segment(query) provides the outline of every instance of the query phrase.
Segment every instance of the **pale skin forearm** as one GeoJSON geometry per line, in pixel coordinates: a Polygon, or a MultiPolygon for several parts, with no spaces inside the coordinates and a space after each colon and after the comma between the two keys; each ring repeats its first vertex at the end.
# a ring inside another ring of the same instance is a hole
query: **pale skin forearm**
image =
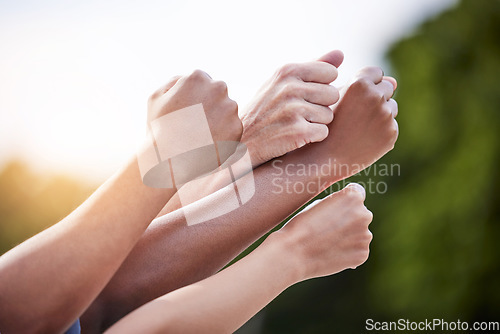
{"type": "Polygon", "coordinates": [[[361,185],[351,184],[343,189],[311,205],[288,223],[285,227],[272,234],[252,253],[232,266],[209,278],[172,292],[149,303],[128,315],[110,329],[109,333],[131,333],[135,332],[160,333],[232,333],[290,285],[311,278],[331,275],[349,268],[355,268],[367,260],[372,236],[368,226],[372,220],[372,213],[364,206],[365,192],[361,185]]]}
{"type": "Polygon", "coordinates": [[[2,333],[45,332],[57,332],[62,331],[78,318],[104,287],[155,216],[165,203],[174,193],[173,189],[154,189],[145,187],[142,183],[135,158],[104,184],[83,204],[60,222],[13,249],[0,258],[0,329],[2,333]]]}
{"type": "Polygon", "coordinates": [[[155,333],[232,333],[242,325],[289,286],[299,281],[300,274],[297,269],[297,265],[289,263],[294,260],[289,251],[280,243],[267,240],[252,253],[232,266],[215,275],[201,281],[174,291],[147,304],[133,312],[109,329],[107,333],[135,333],[140,332],[155,333]],[[283,257],[283,253],[288,253],[287,258],[283,257]]]}
{"type": "MultiPolygon", "coordinates": [[[[323,189],[348,175],[330,173],[326,176],[316,175],[297,175],[297,164],[325,164],[334,152],[329,152],[330,156],[326,155],[322,142],[286,155],[283,159],[283,167],[288,164],[293,167],[289,169],[291,176],[286,178],[289,182],[314,183],[316,190],[312,192],[294,193],[278,193],[272,183],[276,171],[271,162],[265,164],[254,170],[255,186],[255,193],[251,200],[236,210],[207,222],[188,227],[181,212],[177,211],[155,220],[151,225],[97,300],[82,318],[82,326],[89,330],[98,331],[108,327],[128,313],[147,302],[164,294],[212,275],[221,269],[242,251],[317,194],[318,187],[323,189]],[[104,324],[102,328],[94,327],[100,323],[104,324]]],[[[176,195],[172,200],[175,206],[176,195]]],[[[222,192],[217,196],[224,197],[222,192]]]]}

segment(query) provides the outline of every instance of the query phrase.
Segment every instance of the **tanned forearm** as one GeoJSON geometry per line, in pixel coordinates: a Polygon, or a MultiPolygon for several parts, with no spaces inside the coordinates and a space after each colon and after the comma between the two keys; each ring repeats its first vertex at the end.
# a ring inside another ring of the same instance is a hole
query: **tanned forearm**
{"type": "Polygon", "coordinates": [[[79,317],[95,298],[110,279],[155,216],[172,195],[174,190],[148,188],[142,184],[136,161],[134,158],[130,163],[102,186],[82,205],[59,223],[28,240],[0,257],[0,330],[4,333],[60,332],[68,328],[75,319],[79,317]]]}

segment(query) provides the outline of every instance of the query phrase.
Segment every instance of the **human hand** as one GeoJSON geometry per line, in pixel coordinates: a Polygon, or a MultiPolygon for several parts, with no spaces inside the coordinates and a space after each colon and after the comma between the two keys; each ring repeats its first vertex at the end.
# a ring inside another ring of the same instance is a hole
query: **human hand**
{"type": "Polygon", "coordinates": [[[396,88],[397,84],[394,78],[383,76],[383,71],[377,67],[367,67],[358,72],[350,84],[341,90],[341,97],[338,103],[333,109],[335,120],[330,124],[329,129],[330,134],[327,139],[322,142],[319,148],[322,152],[334,157],[336,164],[334,174],[342,173],[336,178],[345,178],[356,173],[372,164],[393,148],[398,135],[398,125],[395,119],[399,110],[396,101],[391,98],[396,88]]]}
{"type": "Polygon", "coordinates": [[[362,264],[367,260],[369,253],[369,245],[372,239],[372,235],[368,228],[373,216],[371,212],[364,206],[365,190],[358,184],[349,184],[344,189],[315,202],[288,222],[281,230],[272,234],[274,241],[282,243],[285,249],[291,253],[287,256],[297,268],[297,281],[334,274],[349,268],[353,269],[362,264]]]}
{"type": "MultiPolygon", "coordinates": [[[[242,133],[242,125],[237,113],[238,108],[237,103],[228,97],[227,85],[222,81],[216,81],[211,79],[209,75],[200,70],[195,70],[190,75],[173,77],[166,84],[161,87],[151,95],[148,101],[148,126],[153,121],[163,116],[178,110],[201,103],[203,107],[214,141],[239,141],[242,133]]],[[[197,124],[193,124],[194,129],[197,124]]]]}
{"type": "Polygon", "coordinates": [[[264,85],[242,115],[243,130],[242,141],[248,147],[253,167],[301,147],[309,143],[323,141],[328,135],[328,125],[333,119],[333,113],[329,106],[335,104],[340,96],[337,89],[329,84],[337,78],[337,67],[343,62],[343,54],[339,51],[333,51],[322,57],[330,62],[316,61],[298,64],[287,64],[280,68],[264,85]]]}
{"type": "Polygon", "coordinates": [[[144,183],[150,187],[163,188],[177,187],[202,175],[216,170],[236,149],[242,134],[242,125],[237,113],[237,104],[228,97],[226,84],[221,81],[214,81],[204,72],[197,70],[190,75],[172,78],[168,83],[152,94],[148,102],[148,135],[145,144],[139,153],[138,158],[140,172],[144,183]]]}

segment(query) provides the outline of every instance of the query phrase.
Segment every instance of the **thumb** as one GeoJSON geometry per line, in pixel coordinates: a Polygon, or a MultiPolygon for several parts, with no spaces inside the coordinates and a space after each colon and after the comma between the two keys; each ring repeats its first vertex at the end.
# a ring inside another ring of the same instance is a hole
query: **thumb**
{"type": "Polygon", "coordinates": [[[364,187],[357,183],[350,183],[342,190],[347,192],[351,191],[355,191],[358,192],[362,195],[363,199],[363,201],[366,197],[366,192],[364,188],[364,187]]]}
{"type": "Polygon", "coordinates": [[[181,77],[182,76],[178,75],[171,78],[155,92],[155,93],[159,95],[163,95],[164,94],[174,86],[181,77]]]}
{"type": "Polygon", "coordinates": [[[320,61],[328,63],[338,68],[342,63],[344,58],[344,55],[342,51],[338,50],[333,50],[322,56],[317,60],[320,61]]]}
{"type": "Polygon", "coordinates": [[[393,85],[395,91],[397,87],[397,82],[395,78],[389,76],[385,76],[384,75],[383,80],[387,80],[388,81],[393,85]]]}

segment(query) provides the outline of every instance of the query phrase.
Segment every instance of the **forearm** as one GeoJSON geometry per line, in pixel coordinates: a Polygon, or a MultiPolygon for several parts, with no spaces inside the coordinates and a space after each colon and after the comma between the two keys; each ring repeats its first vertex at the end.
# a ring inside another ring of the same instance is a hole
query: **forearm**
{"type": "Polygon", "coordinates": [[[63,330],[79,317],[110,279],[151,221],[171,195],[172,191],[150,189],[142,184],[135,159],[104,184],[81,206],[60,222],[11,250],[0,258],[0,330],[5,333],[14,332],[33,332],[39,330],[47,332],[57,332],[63,330]]]}
{"type": "MultiPolygon", "coordinates": [[[[297,171],[302,168],[299,164],[327,163],[328,159],[321,148],[311,147],[283,157],[282,167],[289,165],[288,175],[276,176],[277,172],[270,162],[254,170],[255,194],[247,203],[232,212],[201,224],[187,226],[181,211],[177,211],[155,220],[148,229],[103,292],[82,319],[84,327],[104,322],[104,329],[128,313],[147,302],[170,291],[205,278],[217,272],[242,251],[317,194],[321,190],[338,180],[343,175],[332,173],[327,175],[311,173],[306,175],[297,171]],[[315,184],[311,192],[304,191],[300,193],[281,191],[275,185],[283,185],[287,182],[315,184]],[[99,319],[100,315],[106,318],[99,319]]],[[[222,200],[229,189],[224,189],[210,197],[222,200]]],[[[195,203],[201,211],[211,209],[195,203]]]]}
{"type": "Polygon", "coordinates": [[[280,242],[267,241],[246,257],[232,266],[211,277],[194,284],[179,289],[157,299],[141,307],[124,318],[110,329],[108,333],[134,333],[138,332],[155,333],[232,333],[247,321],[285,289],[299,280],[300,275],[295,264],[292,255],[283,260],[283,253],[291,254],[280,242]]]}
{"type": "Polygon", "coordinates": [[[365,191],[360,185],[353,184],[325,198],[293,218],[286,226],[271,235],[252,253],[232,266],[209,278],[167,294],[131,313],[111,328],[110,333],[146,332],[151,333],[232,333],[290,285],[307,279],[331,275],[349,268],[355,268],[367,260],[372,236],[368,226],[372,219],[372,214],[364,205],[365,191]]]}

